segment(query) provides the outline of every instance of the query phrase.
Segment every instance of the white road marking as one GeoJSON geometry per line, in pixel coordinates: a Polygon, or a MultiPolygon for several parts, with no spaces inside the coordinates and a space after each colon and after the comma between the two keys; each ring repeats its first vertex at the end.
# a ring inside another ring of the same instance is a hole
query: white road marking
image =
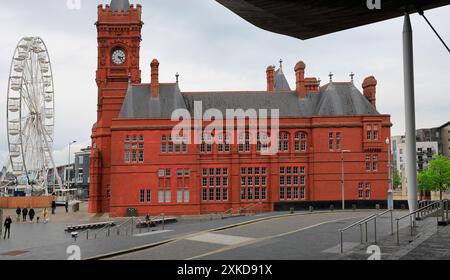
{"type": "Polygon", "coordinates": [[[144,233],[136,234],[132,235],[135,237],[139,237],[158,234],[162,233],[171,232],[174,230],[160,230],[158,231],[153,231],[144,233]]]}
{"type": "MultiPolygon", "coordinates": [[[[322,251],[322,253],[331,253],[336,254],[340,253],[341,249],[340,247],[341,245],[339,244],[337,245],[322,251]]],[[[343,249],[344,251],[348,251],[354,248],[360,244],[361,243],[349,242],[344,242],[343,245],[343,249]]]]}
{"type": "Polygon", "coordinates": [[[203,234],[187,238],[187,240],[194,241],[210,243],[225,245],[229,246],[243,243],[248,242],[255,239],[252,238],[237,236],[226,235],[213,233],[206,233],[204,234],[203,234]]]}

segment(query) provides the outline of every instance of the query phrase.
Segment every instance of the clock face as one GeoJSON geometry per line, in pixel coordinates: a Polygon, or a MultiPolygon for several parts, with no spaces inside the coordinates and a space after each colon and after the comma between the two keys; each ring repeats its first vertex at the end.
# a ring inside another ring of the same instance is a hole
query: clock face
{"type": "Polygon", "coordinates": [[[124,51],[120,49],[116,50],[115,50],[112,55],[112,60],[116,65],[120,65],[124,63],[126,60],[126,56],[124,51]]]}

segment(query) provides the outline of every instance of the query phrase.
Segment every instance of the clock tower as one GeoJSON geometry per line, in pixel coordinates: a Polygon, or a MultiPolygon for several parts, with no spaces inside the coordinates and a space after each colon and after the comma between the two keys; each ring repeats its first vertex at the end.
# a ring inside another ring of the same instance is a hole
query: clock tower
{"type": "Polygon", "coordinates": [[[112,0],[110,5],[98,5],[98,20],[95,24],[97,28],[98,54],[98,68],[96,74],[96,81],[98,89],[97,121],[92,130],[92,149],[90,167],[90,196],[89,213],[109,212],[109,202],[111,138],[111,120],[119,115],[130,79],[132,83],[141,83],[141,72],[139,66],[139,57],[141,37],[141,31],[143,24],[141,20],[142,5],[130,5],[129,0],[112,0]]]}

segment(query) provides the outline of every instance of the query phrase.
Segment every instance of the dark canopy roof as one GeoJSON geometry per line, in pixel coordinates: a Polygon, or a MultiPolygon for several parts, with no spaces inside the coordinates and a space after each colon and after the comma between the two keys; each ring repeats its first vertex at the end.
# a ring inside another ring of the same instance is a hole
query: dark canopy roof
{"type": "Polygon", "coordinates": [[[396,0],[381,0],[381,9],[376,9],[372,10],[368,9],[366,0],[272,0],[215,0],[241,17],[253,24],[263,29],[274,32],[298,38],[303,40],[364,25],[402,16],[406,8],[411,13],[417,12],[417,7],[426,10],[450,4],[450,0],[410,0],[406,1],[396,0]],[[404,3],[410,3],[407,7],[404,3]]]}

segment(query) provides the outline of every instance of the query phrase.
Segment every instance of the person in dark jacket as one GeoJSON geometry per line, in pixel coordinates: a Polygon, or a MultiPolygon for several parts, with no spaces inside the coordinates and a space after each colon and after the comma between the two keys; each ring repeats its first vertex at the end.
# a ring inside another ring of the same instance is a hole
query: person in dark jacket
{"type": "Polygon", "coordinates": [[[28,213],[28,209],[26,208],[25,207],[22,211],[23,221],[24,223],[26,221],[28,213]]]}
{"type": "Polygon", "coordinates": [[[31,223],[32,222],[34,218],[35,214],[35,210],[32,208],[31,208],[28,213],[31,223]]]}
{"type": "Polygon", "coordinates": [[[52,211],[52,215],[54,215],[56,210],[56,202],[57,201],[53,200],[51,206],[52,211]]]}
{"type": "Polygon", "coordinates": [[[20,220],[22,209],[19,207],[17,207],[16,212],[17,216],[16,221],[19,222],[20,222],[20,220]]]}
{"type": "Polygon", "coordinates": [[[68,199],[66,199],[65,204],[65,209],[66,213],[70,212],[68,210],[69,208],[69,204],[68,199]]]}
{"type": "Polygon", "coordinates": [[[10,216],[8,216],[5,220],[4,224],[5,230],[4,235],[4,239],[6,239],[6,234],[8,234],[8,240],[10,237],[10,230],[12,222],[12,220],[10,216]]]}

